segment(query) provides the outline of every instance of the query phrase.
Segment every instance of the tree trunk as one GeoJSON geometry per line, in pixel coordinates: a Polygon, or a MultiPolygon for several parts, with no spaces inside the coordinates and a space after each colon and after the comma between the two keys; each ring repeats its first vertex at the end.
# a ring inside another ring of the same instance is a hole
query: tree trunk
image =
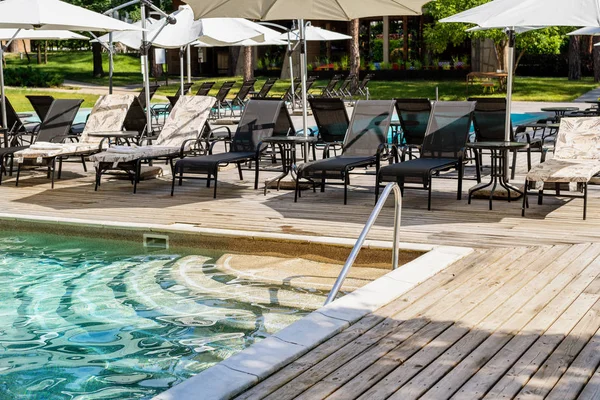
{"type": "Polygon", "coordinates": [[[254,76],[253,59],[253,48],[248,46],[245,46],[243,52],[244,50],[244,80],[248,80],[253,78],[254,76]]]}
{"type": "MultiPolygon", "coordinates": [[[[600,47],[594,45],[593,50],[593,59],[594,81],[596,82],[600,82],[600,47]]],[[[600,43],[600,37],[598,36],[594,36],[593,39],[593,44],[600,43]]]]}
{"type": "Polygon", "coordinates": [[[580,52],[581,36],[571,36],[569,41],[568,58],[568,80],[581,80],[581,61],[580,52]]]}
{"type": "Polygon", "coordinates": [[[31,61],[29,53],[28,53],[26,44],[25,40],[22,40],[23,45],[23,49],[27,59],[27,63],[30,64],[31,61]]]}
{"type": "Polygon", "coordinates": [[[503,40],[502,41],[494,44],[495,52],[497,63],[497,69],[504,71],[507,71],[505,63],[506,59],[505,56],[507,49],[507,45],[508,45],[507,41],[503,40]]]}
{"type": "Polygon", "coordinates": [[[350,21],[350,35],[352,38],[350,41],[350,74],[354,74],[358,76],[360,69],[360,63],[359,40],[359,34],[360,30],[359,19],[354,19],[350,21]]]}
{"type": "Polygon", "coordinates": [[[44,64],[47,64],[48,62],[48,42],[46,39],[44,47],[44,64]]]}
{"type": "Polygon", "coordinates": [[[41,51],[42,43],[41,41],[37,41],[36,43],[37,49],[37,63],[38,65],[42,63],[42,55],[41,51]]]}
{"type": "Polygon", "coordinates": [[[101,44],[96,42],[97,43],[92,43],[93,61],[93,77],[98,78],[104,76],[102,61],[102,49],[101,44]]]}

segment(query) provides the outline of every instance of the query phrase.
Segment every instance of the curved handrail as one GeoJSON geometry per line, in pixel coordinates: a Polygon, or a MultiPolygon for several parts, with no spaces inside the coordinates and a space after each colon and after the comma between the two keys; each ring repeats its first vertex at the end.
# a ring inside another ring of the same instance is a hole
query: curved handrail
{"type": "Polygon", "coordinates": [[[395,196],[394,232],[393,237],[392,265],[393,269],[398,269],[398,257],[399,249],[398,240],[400,224],[402,197],[400,189],[397,183],[389,183],[385,188],[382,193],[353,248],[327,298],[324,305],[331,303],[337,295],[350,269],[353,265],[363,245],[367,235],[371,229],[391,192],[393,191],[395,196]]]}

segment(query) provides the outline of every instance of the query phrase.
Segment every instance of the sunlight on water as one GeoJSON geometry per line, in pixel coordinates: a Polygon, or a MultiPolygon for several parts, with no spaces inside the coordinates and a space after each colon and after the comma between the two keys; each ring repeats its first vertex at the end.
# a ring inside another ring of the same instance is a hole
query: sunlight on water
{"type": "MultiPolygon", "coordinates": [[[[228,357],[303,316],[307,312],[276,305],[240,302],[239,294],[216,298],[213,291],[203,293],[196,287],[188,288],[176,279],[173,266],[185,254],[148,252],[142,248],[108,241],[103,242],[54,236],[9,235],[0,233],[0,399],[104,399],[149,398],[228,357]]],[[[219,282],[243,293],[249,287],[271,291],[293,290],[243,281],[238,277],[218,275],[219,282]]],[[[215,272],[210,263],[221,255],[214,252],[202,252],[208,271],[215,272]]]]}

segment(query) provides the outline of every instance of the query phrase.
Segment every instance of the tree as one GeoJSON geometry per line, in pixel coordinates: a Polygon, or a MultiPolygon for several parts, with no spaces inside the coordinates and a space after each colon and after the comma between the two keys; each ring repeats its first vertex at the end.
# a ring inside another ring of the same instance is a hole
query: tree
{"type": "MultiPolygon", "coordinates": [[[[441,53],[446,50],[449,45],[457,45],[469,38],[479,39],[488,38],[494,42],[497,62],[500,69],[505,69],[504,62],[507,43],[507,35],[500,29],[493,29],[474,32],[467,32],[468,25],[460,23],[435,23],[424,27],[424,38],[428,48],[435,53],[441,53]]],[[[516,69],[521,59],[525,53],[536,54],[558,54],[565,39],[565,28],[550,27],[544,29],[529,31],[516,36],[516,56],[514,69],[516,69]]],[[[427,4],[427,11],[436,21],[487,2],[492,0],[437,0],[427,4]]]]}
{"type": "Polygon", "coordinates": [[[568,59],[568,80],[581,80],[581,59],[580,54],[581,36],[570,36],[569,42],[568,59]]]}
{"type": "Polygon", "coordinates": [[[243,49],[244,53],[244,80],[248,80],[253,78],[254,76],[253,59],[253,48],[249,46],[245,46],[243,49]]]}
{"type": "Polygon", "coordinates": [[[350,41],[350,74],[354,74],[357,76],[359,75],[360,67],[359,37],[360,27],[359,19],[354,19],[350,21],[350,35],[352,38],[350,41]]]}
{"type": "MultiPolygon", "coordinates": [[[[594,81],[596,82],[600,82],[600,46],[593,46],[593,59],[594,77],[594,81]]],[[[593,39],[593,43],[595,44],[600,43],[600,37],[598,36],[594,36],[593,39]]]]}

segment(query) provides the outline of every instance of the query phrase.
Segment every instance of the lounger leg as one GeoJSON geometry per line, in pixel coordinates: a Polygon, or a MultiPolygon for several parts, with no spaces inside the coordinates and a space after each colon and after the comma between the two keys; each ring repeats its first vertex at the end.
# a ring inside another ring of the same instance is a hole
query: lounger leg
{"type": "Polygon", "coordinates": [[[323,171],[321,179],[321,185],[320,190],[322,193],[325,192],[326,176],[325,171],[323,171]]]}
{"type": "Polygon", "coordinates": [[[431,204],[432,186],[432,178],[431,173],[428,177],[428,211],[432,210],[431,209],[431,204]]]}
{"type": "MultiPolygon", "coordinates": [[[[517,156],[517,151],[514,151],[513,154],[512,164],[511,179],[515,179],[516,168],[517,156]]],[[[530,157],[529,148],[528,151],[528,165],[530,162],[530,157]]]]}
{"type": "Polygon", "coordinates": [[[59,163],[58,172],[58,179],[61,179],[62,175],[62,164],[63,160],[62,157],[58,159],[59,163]]]}
{"type": "Polygon", "coordinates": [[[458,171],[459,175],[458,179],[457,198],[457,200],[461,200],[462,196],[462,187],[464,171],[464,165],[461,158],[459,162],[459,166],[458,171]]]}
{"type": "Polygon", "coordinates": [[[2,177],[3,173],[6,173],[6,168],[5,170],[4,163],[5,157],[1,157],[0,160],[0,187],[2,183],[2,177]]]}
{"type": "MultiPolygon", "coordinates": [[[[213,175],[209,172],[207,176],[207,182],[206,187],[209,188],[211,187],[211,179],[213,175]]],[[[217,168],[218,170],[218,165],[217,168]]]]}
{"type": "MultiPolygon", "coordinates": [[[[538,196],[538,205],[542,205],[543,203],[543,186],[542,187],[539,191],[538,196]]],[[[543,183],[541,184],[543,185],[543,183]]]]}
{"type": "MultiPolygon", "coordinates": [[[[11,154],[10,157],[9,171],[9,175],[12,176],[13,174],[14,156],[14,154],[11,154]]],[[[5,174],[6,172],[6,167],[5,169],[5,174]]]]}
{"type": "Polygon", "coordinates": [[[379,179],[379,175],[376,176],[375,189],[375,204],[377,204],[379,196],[379,192],[380,186],[379,188],[380,183],[379,179]]]}
{"type": "Polygon", "coordinates": [[[55,176],[56,162],[56,158],[53,158],[51,164],[51,187],[53,190],[54,186],[55,176]]]}
{"type": "Polygon", "coordinates": [[[587,206],[587,197],[588,187],[587,182],[583,184],[584,194],[584,199],[583,216],[583,220],[586,220],[587,206]]]}
{"type": "Polygon", "coordinates": [[[84,171],[85,172],[87,172],[87,168],[85,160],[85,158],[82,154],[81,159],[84,171]]]}
{"type": "Polygon", "coordinates": [[[258,189],[259,175],[259,164],[258,159],[257,157],[255,164],[255,176],[254,189],[256,190],[258,189]]]}
{"type": "Polygon", "coordinates": [[[479,152],[475,149],[473,149],[476,168],[476,177],[477,183],[481,183],[481,161],[479,156],[479,152]]]}
{"type": "Polygon", "coordinates": [[[99,184],[100,180],[101,173],[100,168],[98,165],[95,169],[96,169],[95,186],[94,191],[97,191],[98,189],[99,184]]]}
{"type": "Polygon", "coordinates": [[[294,202],[296,203],[298,199],[299,190],[300,184],[300,173],[297,173],[296,180],[294,198],[294,202]]]}
{"type": "Polygon", "coordinates": [[[135,169],[134,186],[133,193],[136,194],[137,192],[137,185],[140,180],[141,162],[141,160],[138,160],[135,164],[135,169]]]}
{"type": "Polygon", "coordinates": [[[17,167],[17,172],[15,186],[18,187],[20,175],[21,167],[21,163],[19,163],[17,167]]]}
{"type": "Polygon", "coordinates": [[[241,163],[237,163],[237,164],[239,175],[240,180],[243,180],[243,174],[241,166],[241,163]]]}
{"type": "Polygon", "coordinates": [[[523,191],[523,196],[522,213],[522,217],[526,216],[525,215],[525,209],[527,205],[528,189],[528,181],[526,178],[523,191]]]}
{"type": "Polygon", "coordinates": [[[216,199],[217,195],[217,183],[218,171],[218,167],[215,171],[214,176],[214,188],[213,199],[216,199]]]}
{"type": "Polygon", "coordinates": [[[344,174],[344,205],[347,205],[347,196],[349,180],[349,175],[347,169],[344,174]]]}

